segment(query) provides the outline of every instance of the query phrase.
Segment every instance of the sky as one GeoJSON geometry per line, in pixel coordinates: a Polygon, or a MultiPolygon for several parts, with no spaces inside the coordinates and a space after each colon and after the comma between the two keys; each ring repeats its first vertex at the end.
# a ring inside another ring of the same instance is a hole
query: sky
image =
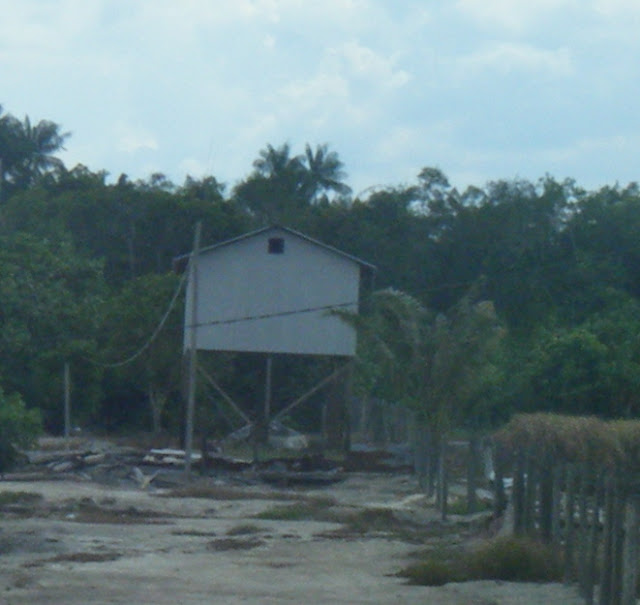
{"type": "Polygon", "coordinates": [[[0,0],[0,103],[5,111],[21,118],[52,120],[71,133],[61,157],[69,169],[81,163],[93,171],[106,171],[114,182],[122,172],[134,181],[161,172],[179,186],[188,174],[196,179],[212,175],[230,189],[249,174],[261,148],[289,143],[294,154],[303,153],[305,145],[327,144],[342,159],[354,195],[368,188],[414,184],[422,167],[438,167],[459,190],[503,179],[571,178],[587,190],[640,180],[640,0],[19,0],[0,0]]]}

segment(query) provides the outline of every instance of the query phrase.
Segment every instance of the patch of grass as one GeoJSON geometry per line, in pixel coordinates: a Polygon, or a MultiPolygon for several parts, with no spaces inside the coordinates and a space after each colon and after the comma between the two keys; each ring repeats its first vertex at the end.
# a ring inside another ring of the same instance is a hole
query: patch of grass
{"type": "Polygon", "coordinates": [[[234,536],[256,534],[261,532],[262,528],[254,524],[241,524],[233,527],[226,531],[226,536],[234,536]]]}
{"type": "Polygon", "coordinates": [[[432,586],[440,586],[452,582],[464,581],[469,579],[456,563],[448,558],[434,556],[425,560],[407,567],[398,573],[399,576],[407,579],[410,584],[432,586]]]}
{"type": "Polygon", "coordinates": [[[404,541],[410,543],[421,543],[428,537],[432,537],[437,534],[438,527],[436,524],[428,526],[418,525],[410,521],[399,519],[393,510],[386,508],[370,508],[362,510],[334,515],[333,521],[342,523],[341,527],[331,531],[318,533],[317,537],[332,539],[346,539],[361,538],[370,534],[404,541]]]}
{"type": "Polygon", "coordinates": [[[394,515],[392,510],[383,508],[373,508],[361,510],[349,516],[346,521],[346,525],[349,530],[354,533],[364,534],[371,532],[388,532],[398,527],[399,524],[394,515]]]}
{"type": "Polygon", "coordinates": [[[89,497],[76,501],[67,501],[64,507],[53,511],[60,517],[66,520],[79,523],[102,524],[164,524],[169,523],[166,514],[148,510],[142,510],[132,506],[122,509],[101,507],[89,497]]]}
{"type": "Polygon", "coordinates": [[[438,586],[451,582],[458,582],[476,580],[497,580],[519,582],[547,582],[558,581],[562,578],[563,570],[561,558],[553,547],[528,538],[518,537],[508,537],[492,540],[473,550],[465,550],[461,547],[436,549],[425,554],[422,560],[401,570],[398,575],[407,579],[411,584],[438,586]]]}
{"type": "Polygon", "coordinates": [[[75,562],[79,563],[100,562],[105,562],[114,561],[122,557],[120,553],[97,553],[77,552],[79,553],[61,554],[49,559],[53,562],[75,562]]]}
{"type": "Polygon", "coordinates": [[[213,531],[186,530],[172,530],[171,535],[177,536],[200,537],[215,537],[217,534],[213,531]]]}
{"type": "Polygon", "coordinates": [[[0,507],[15,505],[34,505],[40,503],[44,498],[42,494],[33,492],[20,491],[16,492],[8,491],[2,491],[0,494],[0,507]]]}
{"type": "MultiPolygon", "coordinates": [[[[448,503],[447,508],[448,514],[455,515],[466,515],[471,514],[468,509],[468,503],[466,498],[458,498],[448,503]]],[[[476,510],[472,513],[476,513],[491,510],[492,506],[491,502],[484,500],[478,500],[476,503],[476,510]]]]}
{"type": "Polygon", "coordinates": [[[298,521],[312,520],[317,521],[338,521],[336,515],[332,514],[330,510],[336,503],[335,499],[331,497],[315,497],[311,498],[296,499],[298,500],[292,504],[274,506],[266,510],[256,514],[254,518],[267,520],[298,521]]]}
{"type": "Polygon", "coordinates": [[[193,498],[219,500],[227,501],[238,500],[290,500],[299,499],[295,495],[279,492],[269,492],[238,488],[229,486],[211,485],[206,485],[193,485],[176,488],[158,495],[159,497],[174,498],[193,498]]]}
{"type": "Polygon", "coordinates": [[[471,554],[469,558],[469,566],[472,574],[483,578],[510,581],[557,581],[561,579],[563,574],[562,559],[558,551],[551,546],[532,539],[521,537],[510,537],[492,540],[471,554]]]}
{"type": "Polygon", "coordinates": [[[94,563],[114,561],[122,557],[122,555],[118,553],[100,553],[78,552],[76,553],[60,554],[50,558],[33,561],[24,564],[24,567],[30,568],[33,567],[41,567],[47,563],[63,563],[67,562],[76,563],[94,563]]]}
{"type": "Polygon", "coordinates": [[[259,519],[285,521],[319,520],[318,517],[322,509],[313,503],[305,502],[298,502],[294,504],[274,506],[257,514],[253,517],[259,519]]]}
{"type": "Polygon", "coordinates": [[[208,543],[207,548],[212,551],[246,550],[258,547],[265,544],[264,540],[262,540],[256,537],[242,538],[228,537],[214,540],[208,543]]]}

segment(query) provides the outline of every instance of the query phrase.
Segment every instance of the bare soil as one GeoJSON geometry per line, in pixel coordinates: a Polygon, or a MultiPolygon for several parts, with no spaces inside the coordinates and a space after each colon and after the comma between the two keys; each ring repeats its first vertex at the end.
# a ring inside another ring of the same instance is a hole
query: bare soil
{"type": "Polygon", "coordinates": [[[454,519],[444,525],[419,491],[412,476],[402,473],[350,473],[344,481],[323,487],[280,489],[261,484],[229,485],[209,478],[183,490],[110,486],[86,480],[31,481],[0,481],[0,603],[10,605],[163,604],[240,603],[368,604],[495,605],[581,605],[574,588],[555,584],[521,584],[489,581],[449,584],[442,587],[411,586],[396,574],[418,552],[442,539],[463,540],[476,538],[480,528],[454,519]]]}

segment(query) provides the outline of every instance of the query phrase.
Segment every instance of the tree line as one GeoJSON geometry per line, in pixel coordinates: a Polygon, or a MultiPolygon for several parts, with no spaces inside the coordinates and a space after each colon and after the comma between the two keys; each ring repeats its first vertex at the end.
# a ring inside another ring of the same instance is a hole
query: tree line
{"type": "MultiPolygon", "coordinates": [[[[247,175],[231,188],[211,176],[175,184],[159,173],[133,182],[124,174],[111,183],[105,171],[94,172],[82,165],[69,168],[57,157],[69,135],[52,121],[21,120],[0,110],[0,382],[3,402],[20,400],[26,411],[38,410],[47,430],[61,431],[62,369],[66,361],[73,366],[74,423],[103,430],[147,429],[179,431],[182,415],[181,380],[182,299],[173,307],[162,333],[130,362],[119,364],[140,350],[161,319],[181,280],[172,270],[172,258],[190,251],[195,222],[201,221],[204,246],[274,223],[286,225],[378,266],[375,285],[356,320],[361,344],[357,362],[356,395],[408,406],[437,423],[449,426],[492,425],[506,420],[514,411],[545,411],[629,418],[640,414],[640,191],[636,183],[585,190],[571,179],[501,180],[457,191],[439,168],[425,167],[410,184],[370,188],[354,197],[338,154],[326,145],[307,146],[297,156],[287,143],[261,149],[247,175]]],[[[261,366],[254,356],[219,355],[207,360],[223,384],[247,400],[261,398],[261,366]]],[[[283,355],[274,377],[283,400],[301,384],[312,383],[327,368],[283,355]]],[[[224,431],[234,425],[220,404],[203,409],[198,425],[224,431]]],[[[293,420],[303,426],[314,421],[313,404],[293,420]]]]}

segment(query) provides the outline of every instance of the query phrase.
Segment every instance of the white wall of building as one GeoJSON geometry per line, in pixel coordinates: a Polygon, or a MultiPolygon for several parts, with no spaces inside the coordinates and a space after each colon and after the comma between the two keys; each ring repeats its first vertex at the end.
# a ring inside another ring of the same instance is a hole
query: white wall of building
{"type": "MultiPolygon", "coordinates": [[[[357,311],[361,265],[354,259],[283,229],[274,228],[203,251],[198,260],[197,348],[208,350],[333,355],[355,355],[356,337],[355,330],[339,318],[328,315],[328,308],[335,307],[357,311]],[[281,253],[269,253],[270,238],[283,238],[285,250],[281,253]]],[[[191,312],[192,286],[188,283],[185,325],[185,348],[189,341],[189,328],[192,324],[191,312]]]]}

